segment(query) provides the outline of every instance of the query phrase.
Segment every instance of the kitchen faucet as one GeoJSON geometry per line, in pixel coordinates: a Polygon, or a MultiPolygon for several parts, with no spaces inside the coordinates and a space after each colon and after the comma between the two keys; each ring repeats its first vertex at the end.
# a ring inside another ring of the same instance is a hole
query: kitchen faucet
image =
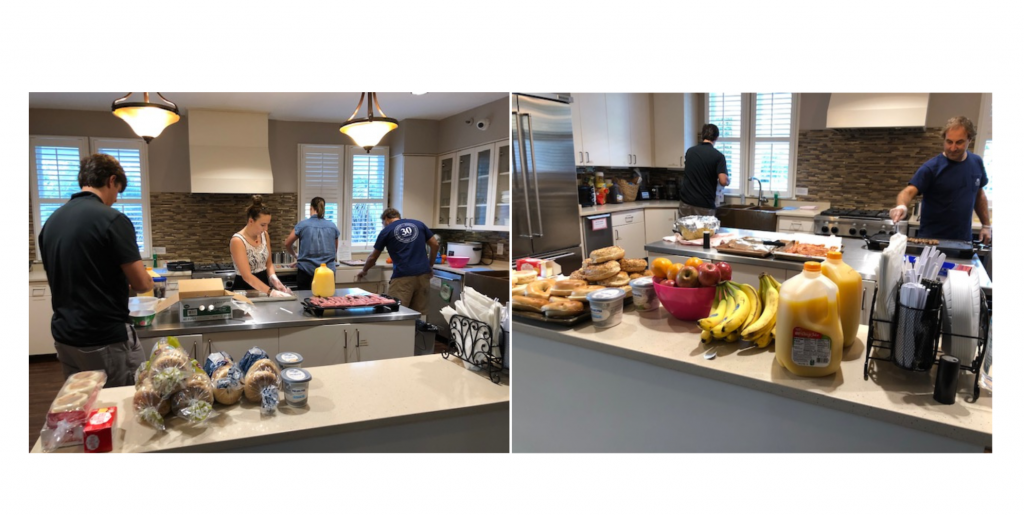
{"type": "Polygon", "coordinates": [[[760,207],[767,199],[763,197],[762,185],[760,180],[755,177],[750,177],[747,181],[754,181],[758,184],[759,188],[758,202],[757,206],[760,207]]]}

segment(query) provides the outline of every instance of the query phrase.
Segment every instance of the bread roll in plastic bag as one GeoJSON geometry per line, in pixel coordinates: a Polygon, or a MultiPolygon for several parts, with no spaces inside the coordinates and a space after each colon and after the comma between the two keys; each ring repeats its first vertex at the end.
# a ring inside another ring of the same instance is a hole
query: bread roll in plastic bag
{"type": "MultiPolygon", "coordinates": [[[[261,413],[265,415],[271,415],[275,413],[279,400],[280,372],[276,364],[268,358],[265,357],[254,361],[250,361],[245,377],[244,388],[246,398],[252,402],[259,402],[261,407],[261,413]]],[[[245,354],[248,358],[251,352],[258,349],[254,348],[245,354]]]]}
{"type": "Polygon", "coordinates": [[[105,371],[87,371],[74,374],[68,377],[52,403],[46,417],[40,436],[42,448],[46,453],[60,447],[82,444],[82,429],[107,378],[105,371]]]}
{"type": "Polygon", "coordinates": [[[150,379],[145,379],[136,391],[133,400],[133,410],[137,421],[141,424],[147,425],[161,431],[166,429],[164,417],[170,412],[170,403],[169,396],[161,395],[154,386],[150,379]]]}
{"type": "Polygon", "coordinates": [[[183,388],[172,396],[171,407],[174,413],[181,418],[192,424],[202,424],[216,414],[213,410],[214,394],[214,385],[203,369],[199,368],[198,362],[193,361],[194,374],[187,379],[183,388]]]}

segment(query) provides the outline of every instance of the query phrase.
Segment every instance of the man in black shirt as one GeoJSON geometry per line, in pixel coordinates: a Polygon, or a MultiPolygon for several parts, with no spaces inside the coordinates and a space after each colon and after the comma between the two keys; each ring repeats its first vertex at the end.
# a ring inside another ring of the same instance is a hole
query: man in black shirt
{"type": "Polygon", "coordinates": [[[154,283],[143,267],[132,222],[122,213],[110,207],[127,185],[127,176],[116,159],[106,154],[95,154],[81,160],[78,181],[82,190],[52,214],[40,231],[39,240],[43,264],[52,293],[53,315],[50,328],[65,377],[84,370],[105,370],[108,387],[134,384],[134,371],[144,359],[144,354],[128,316],[128,287],[137,292],[151,291],[154,283]]]}
{"type": "Polygon", "coordinates": [[[725,156],[713,146],[719,135],[719,130],[717,126],[712,124],[704,124],[701,133],[702,143],[687,150],[685,156],[685,167],[682,188],[680,195],[681,201],[678,210],[678,217],[693,216],[715,216],[715,200],[718,186],[728,186],[730,182],[727,170],[725,156]]]}

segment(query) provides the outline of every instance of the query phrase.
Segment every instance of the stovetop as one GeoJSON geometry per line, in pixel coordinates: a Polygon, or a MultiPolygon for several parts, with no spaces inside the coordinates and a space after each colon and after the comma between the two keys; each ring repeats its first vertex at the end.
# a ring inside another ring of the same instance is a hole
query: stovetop
{"type": "Polygon", "coordinates": [[[889,210],[869,210],[851,209],[831,208],[820,213],[819,216],[832,217],[854,218],[863,219],[889,219],[889,210]]]}
{"type": "Polygon", "coordinates": [[[211,272],[218,271],[232,271],[235,269],[233,263],[212,263],[208,264],[195,264],[195,271],[211,272]]]}

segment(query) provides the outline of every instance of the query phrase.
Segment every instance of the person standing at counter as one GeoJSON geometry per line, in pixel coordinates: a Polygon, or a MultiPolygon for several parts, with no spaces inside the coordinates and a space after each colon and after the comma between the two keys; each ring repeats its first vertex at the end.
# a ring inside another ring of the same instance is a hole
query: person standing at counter
{"type": "Polygon", "coordinates": [[[942,132],[944,143],[943,153],[929,160],[920,167],[903,190],[897,195],[897,206],[889,212],[894,223],[906,218],[908,205],[919,192],[924,195],[921,210],[919,237],[937,239],[972,240],[972,211],[977,214],[983,225],[980,236],[984,243],[991,243],[992,231],[988,210],[988,200],[983,188],[987,185],[988,181],[982,157],[967,150],[976,135],[976,130],[971,120],[963,116],[958,116],[948,120],[942,132]]]}
{"type": "Polygon", "coordinates": [[[285,296],[291,293],[290,289],[283,285],[276,275],[273,264],[269,257],[271,252],[267,229],[271,220],[270,210],[262,202],[262,196],[254,194],[252,203],[247,210],[248,221],[246,226],[230,239],[230,252],[237,273],[233,285],[233,290],[255,290],[276,297],[285,296]]]}
{"type": "Polygon", "coordinates": [[[713,147],[719,136],[719,128],[713,124],[704,124],[701,133],[702,143],[687,150],[685,154],[685,167],[680,195],[681,200],[678,210],[678,217],[695,216],[715,216],[717,188],[728,186],[730,182],[725,155],[713,147]]]}
{"type": "Polygon", "coordinates": [[[333,273],[336,269],[336,258],[340,235],[340,231],[334,223],[325,219],[325,199],[321,197],[314,197],[310,204],[310,217],[298,223],[284,242],[287,252],[297,259],[297,290],[311,290],[313,277],[316,268],[325,263],[333,273]],[[295,240],[299,240],[299,250],[297,254],[294,249],[295,240]]]}
{"type": "Polygon", "coordinates": [[[421,313],[426,313],[429,290],[429,281],[433,274],[432,264],[436,259],[440,246],[434,234],[421,221],[410,219],[402,219],[400,213],[392,208],[386,208],[381,217],[385,227],[378,235],[373,251],[367,259],[363,269],[357,274],[356,279],[360,281],[375,264],[382,251],[386,248],[393,262],[394,268],[388,291],[391,296],[399,300],[402,305],[421,313]],[[430,248],[429,255],[424,250],[428,244],[430,248]]]}
{"type": "Polygon", "coordinates": [[[127,177],[118,161],[107,154],[94,154],[81,160],[78,180],[81,191],[52,213],[40,231],[38,240],[43,264],[52,296],[51,330],[57,355],[65,378],[80,371],[103,370],[107,376],[106,387],[133,385],[135,369],[144,361],[144,352],[130,321],[128,306],[129,288],[137,293],[153,290],[153,282],[144,267],[137,243],[134,226],[127,216],[111,207],[127,186],[127,177]]]}

